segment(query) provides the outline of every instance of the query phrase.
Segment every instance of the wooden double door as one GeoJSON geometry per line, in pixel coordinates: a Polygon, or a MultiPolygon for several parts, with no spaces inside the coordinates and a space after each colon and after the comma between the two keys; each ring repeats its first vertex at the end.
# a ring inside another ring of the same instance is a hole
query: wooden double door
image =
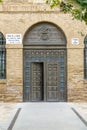
{"type": "Polygon", "coordinates": [[[58,74],[59,70],[59,66],[57,62],[54,63],[52,62],[45,63],[41,62],[35,62],[31,63],[31,101],[58,101],[59,99],[59,85],[58,87],[59,80],[58,82],[59,78],[58,74]]]}

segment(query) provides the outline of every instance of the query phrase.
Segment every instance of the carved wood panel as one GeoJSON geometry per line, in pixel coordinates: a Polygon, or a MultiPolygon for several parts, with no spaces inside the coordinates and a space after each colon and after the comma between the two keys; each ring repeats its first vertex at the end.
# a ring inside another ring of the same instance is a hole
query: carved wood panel
{"type": "Polygon", "coordinates": [[[59,101],[59,67],[58,62],[48,62],[46,67],[47,73],[47,101],[59,101]]]}
{"type": "Polygon", "coordinates": [[[34,101],[39,101],[43,100],[43,63],[40,63],[35,62],[31,63],[31,100],[34,101]]]}
{"type": "Polygon", "coordinates": [[[25,33],[24,41],[24,45],[64,45],[65,47],[66,43],[66,39],[64,34],[62,30],[54,25],[55,24],[44,22],[40,23],[39,23],[30,28],[26,34],[25,33]]]}

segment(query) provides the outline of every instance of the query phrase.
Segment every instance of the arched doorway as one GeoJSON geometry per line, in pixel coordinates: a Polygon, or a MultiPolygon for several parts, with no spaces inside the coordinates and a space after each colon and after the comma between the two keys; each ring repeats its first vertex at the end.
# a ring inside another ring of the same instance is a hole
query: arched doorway
{"type": "Polygon", "coordinates": [[[24,101],[66,101],[67,94],[66,91],[66,57],[67,59],[66,52],[66,38],[62,30],[53,24],[51,23],[46,22],[42,22],[32,26],[26,33],[24,37],[24,92],[23,90],[24,96],[24,101]]]}

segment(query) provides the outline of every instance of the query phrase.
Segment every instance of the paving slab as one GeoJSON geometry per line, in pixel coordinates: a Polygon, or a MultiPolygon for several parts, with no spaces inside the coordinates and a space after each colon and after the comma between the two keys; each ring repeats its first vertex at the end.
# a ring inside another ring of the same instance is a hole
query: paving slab
{"type": "Polygon", "coordinates": [[[15,115],[18,108],[15,106],[18,104],[14,103],[0,103],[0,130],[7,130],[7,129],[9,126],[11,122],[15,115]]]}
{"type": "MultiPolygon", "coordinates": [[[[21,110],[18,114],[13,122],[11,122],[12,124],[11,123],[12,127],[12,130],[87,130],[87,126],[81,119],[73,110],[73,108],[72,110],[73,105],[68,103],[53,103],[55,102],[51,103],[47,102],[48,103],[22,103],[17,105],[17,108],[21,108],[21,110]]],[[[11,128],[7,129],[10,130],[11,130],[11,128]]]]}
{"type": "Polygon", "coordinates": [[[73,108],[74,107],[77,112],[78,110],[78,114],[79,112],[80,114],[85,120],[87,123],[87,103],[74,103],[73,106],[74,104],[73,108]]]}

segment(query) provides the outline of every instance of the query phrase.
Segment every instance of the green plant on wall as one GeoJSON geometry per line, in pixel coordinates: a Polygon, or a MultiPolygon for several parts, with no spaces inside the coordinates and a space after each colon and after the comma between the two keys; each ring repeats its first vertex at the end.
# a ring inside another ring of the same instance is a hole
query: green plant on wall
{"type": "Polygon", "coordinates": [[[55,8],[53,7],[57,6],[61,8],[59,9],[65,13],[71,13],[73,17],[73,18],[83,21],[87,24],[87,0],[46,0],[46,3],[50,5],[51,8],[55,8]]]}

